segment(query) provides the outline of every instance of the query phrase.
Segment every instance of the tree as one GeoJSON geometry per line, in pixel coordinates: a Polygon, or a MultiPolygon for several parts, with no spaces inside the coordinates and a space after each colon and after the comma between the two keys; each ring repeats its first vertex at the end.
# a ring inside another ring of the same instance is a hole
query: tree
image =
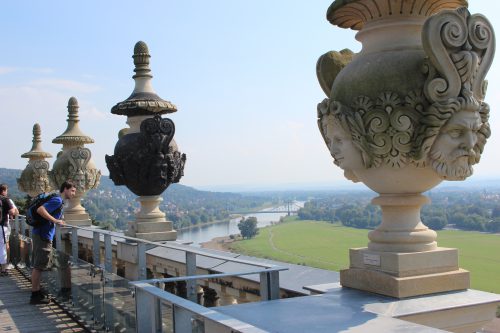
{"type": "Polygon", "coordinates": [[[425,220],[425,224],[430,228],[434,230],[442,230],[447,224],[446,218],[443,216],[442,216],[436,215],[438,216],[433,216],[429,217],[425,220]]]}
{"type": "Polygon", "coordinates": [[[253,237],[258,234],[257,222],[257,218],[255,217],[249,217],[245,219],[244,217],[243,217],[238,224],[238,227],[243,238],[245,239],[245,238],[249,239],[253,237]]]}

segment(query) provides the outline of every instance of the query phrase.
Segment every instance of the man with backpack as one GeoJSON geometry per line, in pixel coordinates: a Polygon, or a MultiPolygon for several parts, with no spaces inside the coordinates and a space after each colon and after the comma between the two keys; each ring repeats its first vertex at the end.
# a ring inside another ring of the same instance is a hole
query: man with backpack
{"type": "Polygon", "coordinates": [[[60,196],[50,196],[48,200],[38,207],[33,215],[35,221],[33,229],[33,259],[32,282],[32,291],[30,304],[49,304],[50,300],[40,291],[40,282],[42,271],[48,269],[51,263],[52,255],[52,243],[55,233],[55,224],[63,225],[64,221],[61,219],[63,215],[63,199],[67,200],[73,198],[76,193],[76,187],[71,181],[65,181],[60,188],[60,196]]]}
{"type": "Polygon", "coordinates": [[[11,200],[7,197],[8,193],[8,186],[5,184],[0,184],[0,237],[0,264],[1,268],[0,272],[0,276],[4,276],[8,275],[7,270],[7,261],[8,241],[10,232],[9,223],[9,217],[16,215],[17,209],[11,200]]]}

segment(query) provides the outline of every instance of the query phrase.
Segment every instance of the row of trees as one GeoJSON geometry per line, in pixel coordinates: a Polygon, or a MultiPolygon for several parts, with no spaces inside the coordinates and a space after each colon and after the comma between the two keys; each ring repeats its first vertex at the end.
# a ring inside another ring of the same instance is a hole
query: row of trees
{"type": "MultiPolygon", "coordinates": [[[[486,191],[482,190],[470,191],[448,191],[435,191],[428,194],[431,198],[433,204],[424,206],[421,211],[421,220],[429,227],[435,230],[440,230],[448,226],[466,230],[493,232],[500,232],[500,191],[486,191]]],[[[346,226],[361,228],[375,228],[381,221],[381,213],[380,208],[369,203],[372,193],[359,193],[354,195],[337,194],[307,202],[303,208],[299,210],[298,215],[301,220],[317,220],[328,221],[332,223],[341,223],[346,226]]]]}

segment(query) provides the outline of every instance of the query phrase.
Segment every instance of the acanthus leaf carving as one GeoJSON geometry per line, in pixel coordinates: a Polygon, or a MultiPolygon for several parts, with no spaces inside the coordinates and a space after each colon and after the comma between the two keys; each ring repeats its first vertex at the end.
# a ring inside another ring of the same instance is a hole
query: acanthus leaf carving
{"type": "Polygon", "coordinates": [[[421,111],[428,108],[428,104],[421,90],[413,90],[402,98],[397,93],[389,91],[382,92],[375,101],[366,96],[359,96],[351,103],[351,107],[346,106],[339,102],[327,99],[318,105],[318,125],[327,145],[331,146],[335,142],[330,137],[335,133],[327,133],[327,128],[322,122],[323,117],[333,115],[343,131],[349,134],[349,138],[359,151],[365,168],[375,168],[385,165],[397,168],[401,168],[414,162],[413,143],[421,116],[421,111]]]}

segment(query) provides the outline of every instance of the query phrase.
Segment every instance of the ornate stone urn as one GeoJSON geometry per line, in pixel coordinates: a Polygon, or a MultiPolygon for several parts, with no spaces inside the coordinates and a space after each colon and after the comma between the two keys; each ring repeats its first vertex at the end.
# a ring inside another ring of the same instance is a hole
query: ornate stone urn
{"type": "Polygon", "coordinates": [[[420,218],[420,208],[430,200],[421,193],[431,189],[444,180],[463,180],[472,175],[472,166],[478,162],[490,132],[488,121],[489,107],[484,101],[486,89],[485,77],[493,58],[495,43],[492,26],[483,15],[471,15],[466,8],[468,1],[454,0],[408,1],[402,0],[354,0],[350,1],[335,1],[327,11],[327,20],[340,27],[359,30],[355,38],[362,43],[362,49],[357,55],[348,50],[327,53],[318,59],[317,72],[320,85],[328,97],[318,105],[318,125],[335,163],[344,170],[345,177],[355,182],[360,181],[379,194],[372,202],[382,208],[382,224],[369,233],[369,247],[350,250],[350,268],[341,272],[341,285],[397,297],[403,297],[469,288],[469,273],[459,268],[457,250],[437,247],[435,232],[424,225],[420,218]]]}
{"type": "Polygon", "coordinates": [[[49,170],[49,164],[44,158],[52,158],[51,154],[43,150],[41,144],[41,130],[40,126],[37,122],[33,127],[33,144],[31,150],[21,155],[22,158],[28,158],[28,164],[21,174],[20,178],[17,179],[18,187],[20,191],[27,193],[30,197],[34,197],[41,193],[51,191],[51,188],[48,174],[49,170]]]}
{"type": "Polygon", "coordinates": [[[174,139],[175,129],[173,121],[167,118],[161,118],[162,114],[177,112],[177,108],[171,103],[160,98],[153,89],[151,82],[152,76],[149,64],[150,54],[147,46],[144,42],[140,41],[135,45],[133,58],[135,66],[134,72],[135,87],[130,97],[114,106],[111,111],[114,114],[127,116],[127,123],[130,127],[121,130],[119,134],[119,140],[115,146],[114,155],[106,157],[107,166],[110,172],[110,177],[116,185],[125,185],[137,196],[141,206],[135,221],[129,223],[127,235],[153,241],[176,240],[176,234],[171,221],[167,221],[164,213],[158,208],[162,200],[161,195],[170,184],[178,182],[183,175],[183,171],[186,158],[186,154],[181,154],[174,139]]]}
{"type": "Polygon", "coordinates": [[[73,225],[91,225],[91,220],[85,209],[81,204],[81,199],[88,190],[96,188],[99,184],[101,173],[96,167],[92,159],[91,150],[83,146],[86,144],[94,143],[93,139],[82,132],[79,127],[79,121],[78,112],[79,106],[76,97],[71,97],[68,102],[68,126],[64,133],[54,139],[52,142],[63,145],[62,150],[58,154],[52,170],[49,174],[52,185],[54,189],[59,189],[62,183],[67,180],[71,180],[75,183],[77,190],[75,198],[69,200],[68,205],[64,211],[64,216],[66,223],[73,225]]]}

